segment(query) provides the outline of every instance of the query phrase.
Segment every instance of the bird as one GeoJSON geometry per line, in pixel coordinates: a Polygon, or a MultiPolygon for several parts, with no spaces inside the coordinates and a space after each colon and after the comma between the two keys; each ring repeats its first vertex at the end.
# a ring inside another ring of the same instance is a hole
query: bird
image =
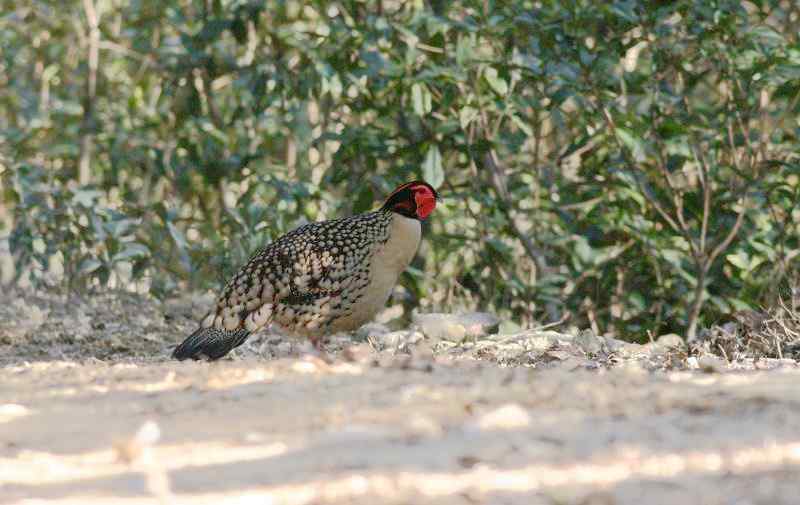
{"type": "Polygon", "coordinates": [[[332,333],[352,331],[371,320],[386,303],[401,273],[406,269],[417,252],[421,241],[422,223],[434,210],[439,196],[434,187],[422,180],[415,180],[401,185],[392,191],[378,210],[342,218],[305,224],[255,251],[248,261],[230,280],[221,291],[209,313],[200,322],[199,327],[173,350],[174,359],[217,360],[245,342],[249,335],[272,323],[291,336],[309,339],[316,350],[320,350],[322,338],[332,333]]]}

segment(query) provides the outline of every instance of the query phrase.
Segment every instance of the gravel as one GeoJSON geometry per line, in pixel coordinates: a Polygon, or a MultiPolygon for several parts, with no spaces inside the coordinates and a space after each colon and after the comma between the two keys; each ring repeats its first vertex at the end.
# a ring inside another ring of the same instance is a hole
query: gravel
{"type": "Polygon", "coordinates": [[[702,503],[794,504],[800,489],[796,476],[800,469],[798,367],[792,353],[791,316],[765,318],[771,336],[786,326],[788,338],[773,345],[749,329],[730,327],[688,347],[678,335],[663,335],[647,343],[630,343],[587,330],[521,329],[484,313],[415,315],[409,328],[398,329],[397,310],[352,335],[331,335],[320,357],[306,343],[263,330],[225,359],[212,363],[171,361],[169,351],[192,329],[212,298],[195,294],[164,302],[122,293],[107,293],[85,297],[8,291],[0,296],[0,500],[4,503],[92,504],[107,503],[149,504],[274,503],[293,505],[332,504],[482,503],[591,505],[702,503]]]}

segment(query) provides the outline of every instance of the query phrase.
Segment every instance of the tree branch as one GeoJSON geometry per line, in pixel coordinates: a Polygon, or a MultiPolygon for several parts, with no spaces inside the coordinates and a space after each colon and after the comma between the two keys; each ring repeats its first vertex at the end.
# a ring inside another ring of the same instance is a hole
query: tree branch
{"type": "Polygon", "coordinates": [[[95,107],[100,34],[99,25],[99,19],[93,0],[83,0],[83,4],[88,26],[87,49],[87,60],[88,72],[83,103],[83,115],[81,127],[82,133],[80,145],[80,152],[78,170],[78,180],[81,185],[87,185],[91,179],[91,166],[92,154],[94,149],[95,107]]]}

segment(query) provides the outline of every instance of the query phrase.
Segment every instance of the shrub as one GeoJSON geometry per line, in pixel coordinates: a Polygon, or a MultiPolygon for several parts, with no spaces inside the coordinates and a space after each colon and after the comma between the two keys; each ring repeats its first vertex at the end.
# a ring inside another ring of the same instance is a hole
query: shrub
{"type": "Polygon", "coordinates": [[[499,312],[524,324],[561,320],[636,339],[671,331],[689,336],[733,312],[771,302],[795,275],[798,246],[798,108],[800,68],[796,5],[783,1],[626,1],[342,2],[155,1],[87,2],[6,2],[0,26],[2,127],[6,134],[3,177],[4,199],[14,211],[8,225],[17,274],[37,279],[52,254],[63,256],[67,284],[74,289],[105,286],[121,272],[158,293],[214,287],[259,244],[307,221],[367,210],[398,182],[423,176],[449,197],[430,221],[422,251],[403,280],[406,304],[426,310],[478,307],[499,312]]]}

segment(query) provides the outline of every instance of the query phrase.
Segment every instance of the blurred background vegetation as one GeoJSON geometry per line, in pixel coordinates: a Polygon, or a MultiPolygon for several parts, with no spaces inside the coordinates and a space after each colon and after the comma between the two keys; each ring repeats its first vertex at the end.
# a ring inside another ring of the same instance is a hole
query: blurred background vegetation
{"type": "Polygon", "coordinates": [[[796,1],[682,0],[445,1],[45,0],[1,0],[0,37],[0,253],[5,283],[82,291],[108,288],[146,290],[159,297],[218,286],[257,247],[300,224],[370,210],[396,184],[421,176],[448,198],[426,225],[425,241],[395,300],[424,311],[478,308],[497,312],[524,326],[569,318],[571,324],[635,340],[672,331],[688,337],[738,311],[770,304],[796,282],[799,246],[800,139],[800,7],[796,1]]]}

